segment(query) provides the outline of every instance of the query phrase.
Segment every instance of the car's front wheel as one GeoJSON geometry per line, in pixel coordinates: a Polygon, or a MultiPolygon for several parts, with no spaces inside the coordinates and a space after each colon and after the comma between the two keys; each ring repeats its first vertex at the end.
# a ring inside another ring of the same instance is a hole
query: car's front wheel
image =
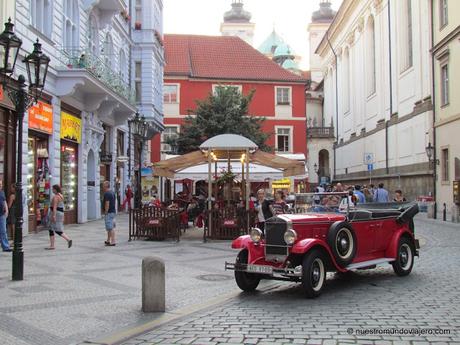
{"type": "Polygon", "coordinates": [[[414,246],[413,241],[406,237],[402,237],[399,242],[398,247],[397,255],[396,259],[392,264],[394,271],[398,276],[404,276],[409,275],[411,271],[414,263],[414,246]]]}
{"type": "Polygon", "coordinates": [[[305,293],[308,298],[312,298],[316,297],[320,295],[326,279],[326,267],[323,253],[319,249],[315,249],[305,255],[303,259],[302,268],[302,286],[305,293]]]}
{"type": "MultiPolygon", "coordinates": [[[[259,284],[261,278],[258,275],[250,273],[235,270],[234,275],[235,273],[235,279],[238,286],[241,290],[249,292],[255,290],[259,284]]],[[[248,250],[241,250],[238,254],[236,260],[236,264],[243,264],[248,265],[248,250]]]]}

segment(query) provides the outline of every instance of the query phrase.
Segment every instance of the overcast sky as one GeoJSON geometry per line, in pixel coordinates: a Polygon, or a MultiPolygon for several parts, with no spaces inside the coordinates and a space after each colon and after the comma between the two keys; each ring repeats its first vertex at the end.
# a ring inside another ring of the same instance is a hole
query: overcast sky
{"type": "MultiPolygon", "coordinates": [[[[310,21],[312,12],[318,9],[320,0],[244,0],[244,8],[252,14],[252,22],[256,24],[254,42],[256,49],[271,32],[274,26],[276,30],[291,46],[297,54],[302,56],[301,69],[308,69],[308,43],[307,26],[310,21]]],[[[232,0],[164,0],[164,33],[171,33],[215,35],[220,35],[220,25],[223,20],[223,13],[230,10],[232,0]]],[[[336,11],[343,0],[332,0],[332,6],[336,11]]]]}

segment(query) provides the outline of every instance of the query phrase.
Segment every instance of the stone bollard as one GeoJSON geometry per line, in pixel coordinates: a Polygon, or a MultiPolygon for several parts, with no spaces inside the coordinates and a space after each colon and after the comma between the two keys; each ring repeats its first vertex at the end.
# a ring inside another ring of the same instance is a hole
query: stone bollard
{"type": "Polygon", "coordinates": [[[162,259],[155,257],[145,257],[142,262],[142,312],[165,312],[165,267],[164,262],[162,259]]]}

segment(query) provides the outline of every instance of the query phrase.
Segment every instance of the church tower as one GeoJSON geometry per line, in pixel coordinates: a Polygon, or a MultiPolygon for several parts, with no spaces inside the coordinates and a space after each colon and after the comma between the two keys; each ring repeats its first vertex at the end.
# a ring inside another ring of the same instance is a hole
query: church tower
{"type": "Polygon", "coordinates": [[[333,20],[336,13],[331,7],[331,2],[328,0],[320,0],[320,9],[312,13],[311,22],[308,27],[310,51],[309,57],[310,59],[311,81],[318,83],[324,78],[321,71],[321,61],[319,56],[315,52],[317,48],[320,43],[333,20]]]}
{"type": "Polygon", "coordinates": [[[242,0],[232,0],[231,9],[224,14],[224,20],[221,26],[220,31],[223,36],[235,36],[239,37],[245,41],[252,46],[255,26],[255,24],[250,21],[252,16],[250,12],[244,10],[242,0]]]}

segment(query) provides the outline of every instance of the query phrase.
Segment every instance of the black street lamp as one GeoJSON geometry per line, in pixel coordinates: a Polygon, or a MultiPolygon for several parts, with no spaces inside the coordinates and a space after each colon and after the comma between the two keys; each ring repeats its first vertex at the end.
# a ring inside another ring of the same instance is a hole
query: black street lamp
{"type": "Polygon", "coordinates": [[[7,82],[13,72],[20,48],[22,44],[22,40],[15,35],[13,30],[14,26],[9,19],[5,26],[4,32],[0,34],[0,57],[1,61],[0,74],[3,80],[3,86],[7,89],[9,97],[15,106],[17,117],[17,151],[16,182],[16,199],[15,206],[16,218],[14,244],[12,255],[12,280],[23,280],[24,263],[23,242],[22,233],[23,221],[22,159],[23,121],[26,110],[39,99],[45,83],[50,58],[42,53],[40,44],[37,39],[32,53],[25,57],[23,61],[25,63],[28,76],[29,90],[26,90],[25,78],[22,74],[18,76],[18,88],[14,88],[7,84],[7,82]]]}
{"type": "Polygon", "coordinates": [[[135,117],[128,121],[129,127],[134,136],[138,141],[139,163],[138,169],[137,184],[136,188],[137,192],[135,196],[135,207],[140,209],[142,200],[141,193],[141,180],[142,158],[142,153],[145,142],[148,138],[148,135],[150,126],[143,114],[142,116],[136,111],[135,117]]]}

